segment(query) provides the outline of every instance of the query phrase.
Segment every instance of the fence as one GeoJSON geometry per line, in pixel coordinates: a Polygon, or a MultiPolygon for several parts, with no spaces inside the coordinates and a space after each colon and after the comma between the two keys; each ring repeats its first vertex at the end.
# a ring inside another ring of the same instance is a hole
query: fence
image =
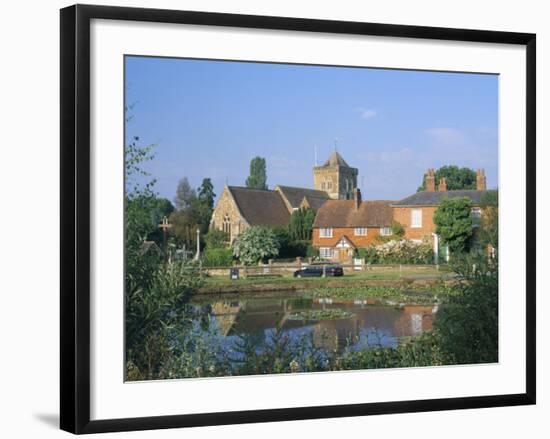
{"type": "MultiPolygon", "coordinates": [[[[229,277],[231,269],[239,269],[239,277],[247,278],[252,277],[280,277],[293,275],[294,272],[313,264],[309,261],[305,262],[298,258],[294,263],[270,261],[269,263],[252,266],[237,265],[230,267],[201,267],[201,274],[212,276],[225,276],[229,277]]],[[[349,273],[370,271],[399,271],[400,276],[412,271],[422,271],[439,270],[439,265],[432,265],[420,264],[416,265],[394,264],[365,264],[364,259],[354,259],[352,264],[336,264],[343,268],[345,273],[349,273]]],[[[335,265],[328,262],[325,265],[335,265]]]]}

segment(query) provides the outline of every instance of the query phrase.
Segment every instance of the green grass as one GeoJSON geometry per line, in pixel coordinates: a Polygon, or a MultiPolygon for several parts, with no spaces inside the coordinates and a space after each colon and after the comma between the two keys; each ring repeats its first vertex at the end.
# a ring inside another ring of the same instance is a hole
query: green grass
{"type": "Polygon", "coordinates": [[[409,279],[419,275],[428,277],[435,280],[441,279],[446,273],[439,271],[434,268],[422,269],[406,269],[402,271],[391,269],[370,270],[361,272],[347,273],[340,277],[329,277],[323,278],[321,277],[295,278],[289,273],[281,277],[267,276],[264,278],[258,276],[247,278],[240,278],[236,280],[229,279],[229,276],[211,276],[205,277],[205,285],[219,286],[224,285],[249,285],[254,284],[263,285],[267,284],[302,283],[309,283],[314,282],[330,284],[332,282],[353,282],[359,280],[390,280],[409,279]]]}
{"type": "Polygon", "coordinates": [[[299,293],[305,297],[314,298],[329,298],[335,300],[353,300],[380,299],[397,303],[414,304],[433,304],[445,299],[452,294],[452,289],[439,285],[428,287],[424,286],[420,287],[400,287],[369,285],[361,286],[337,287],[326,287],[311,289],[299,293]]]}

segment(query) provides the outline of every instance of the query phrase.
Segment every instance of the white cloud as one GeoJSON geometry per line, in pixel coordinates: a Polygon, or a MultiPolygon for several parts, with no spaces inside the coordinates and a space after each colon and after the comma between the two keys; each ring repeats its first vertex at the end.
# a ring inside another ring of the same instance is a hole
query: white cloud
{"type": "Polygon", "coordinates": [[[357,110],[360,114],[361,119],[368,120],[373,118],[377,116],[378,114],[376,110],[360,108],[357,110]]]}
{"type": "Polygon", "coordinates": [[[460,131],[456,129],[447,127],[440,127],[436,128],[433,128],[426,130],[427,133],[436,143],[449,146],[453,146],[457,144],[463,143],[464,139],[464,134],[460,131]]]}

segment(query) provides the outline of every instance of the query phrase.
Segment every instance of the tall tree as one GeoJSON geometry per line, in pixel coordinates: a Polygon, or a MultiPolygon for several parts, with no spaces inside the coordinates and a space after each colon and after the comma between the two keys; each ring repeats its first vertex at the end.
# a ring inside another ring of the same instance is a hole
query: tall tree
{"type": "Polygon", "coordinates": [[[315,219],[315,213],[312,209],[308,208],[300,208],[292,213],[290,218],[289,229],[290,238],[294,240],[310,240],[312,235],[312,229],[313,223],[315,219]]]}
{"type": "Polygon", "coordinates": [[[454,253],[462,253],[466,251],[472,237],[472,227],[471,200],[466,197],[458,198],[444,198],[435,212],[433,219],[436,226],[436,233],[440,236],[443,243],[449,245],[449,249],[454,253]]]}
{"type": "MultiPolygon", "coordinates": [[[[445,177],[446,181],[447,190],[476,189],[476,172],[472,169],[465,167],[460,168],[457,166],[451,165],[447,165],[441,167],[435,171],[435,181],[437,185],[441,178],[441,177],[445,177]]],[[[426,189],[425,182],[425,175],[421,185],[416,191],[423,191],[426,189]]]]}
{"type": "Polygon", "coordinates": [[[213,185],[210,178],[204,178],[200,187],[198,191],[198,206],[200,219],[201,223],[205,225],[209,225],[213,211],[215,194],[213,189],[213,185]]]}
{"type": "Polygon", "coordinates": [[[177,188],[174,202],[178,210],[183,210],[191,206],[197,200],[196,189],[192,188],[186,176],[179,181],[177,188]]]}
{"type": "Polygon", "coordinates": [[[216,195],[213,190],[213,185],[210,178],[204,178],[198,192],[198,197],[201,202],[211,209],[214,207],[214,199],[216,195]]]}
{"type": "Polygon", "coordinates": [[[249,176],[246,180],[246,187],[250,188],[259,189],[268,189],[267,183],[266,164],[265,158],[257,156],[252,159],[250,163],[250,169],[249,176]]]}

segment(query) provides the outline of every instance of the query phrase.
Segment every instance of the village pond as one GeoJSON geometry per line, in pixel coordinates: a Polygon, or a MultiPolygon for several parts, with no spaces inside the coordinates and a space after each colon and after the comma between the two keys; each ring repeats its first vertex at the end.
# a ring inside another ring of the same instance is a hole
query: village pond
{"type": "Polygon", "coordinates": [[[319,298],[313,297],[293,291],[268,294],[246,294],[211,297],[203,296],[195,298],[193,304],[201,319],[209,322],[208,331],[216,337],[225,350],[231,351],[240,338],[246,336],[257,341],[259,346],[277,330],[286,335],[292,340],[299,340],[306,336],[310,338],[315,346],[326,351],[340,353],[379,347],[396,347],[402,337],[413,337],[431,329],[437,306],[433,304],[404,304],[378,298],[346,299],[325,297],[319,298]]]}

